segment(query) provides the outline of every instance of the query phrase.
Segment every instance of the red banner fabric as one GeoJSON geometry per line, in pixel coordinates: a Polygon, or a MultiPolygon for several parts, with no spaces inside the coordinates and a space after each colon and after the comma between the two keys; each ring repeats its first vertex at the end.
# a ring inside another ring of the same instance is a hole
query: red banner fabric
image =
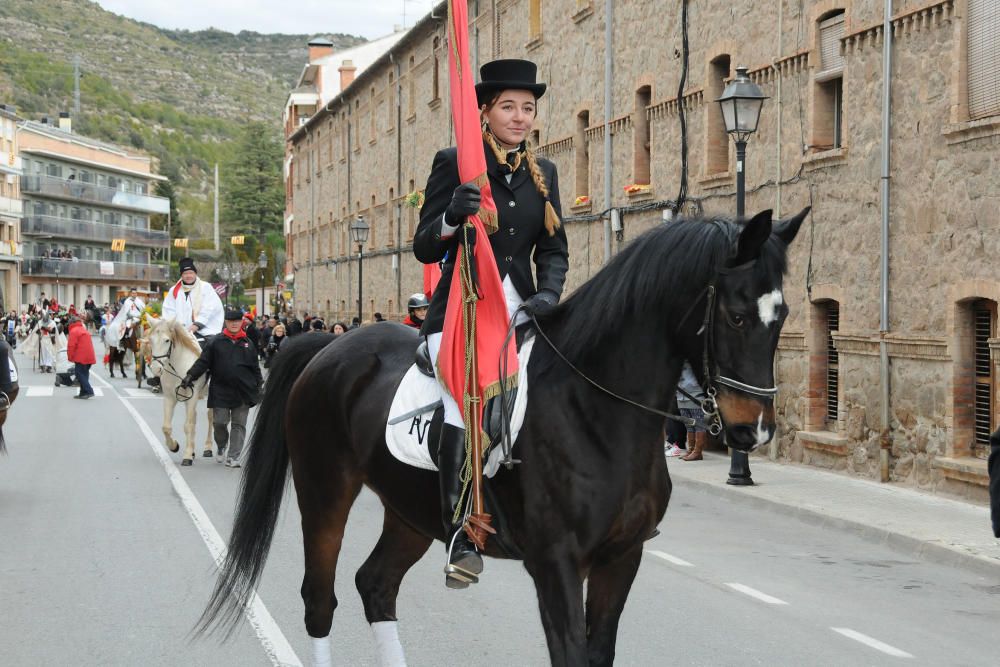
{"type": "MultiPolygon", "coordinates": [[[[465,405],[464,396],[474,392],[485,401],[499,392],[501,381],[509,385],[516,380],[518,367],[515,347],[511,344],[506,351],[507,377],[500,377],[504,341],[508,325],[507,304],[498,269],[487,234],[496,231],[497,214],[486,171],[486,163],[473,72],[470,67],[467,0],[450,0],[448,40],[451,106],[455,129],[460,182],[474,181],[479,185],[482,197],[480,212],[466,220],[475,227],[477,240],[471,258],[478,281],[479,298],[474,311],[474,321],[466,321],[466,310],[463,306],[463,281],[459,274],[465,247],[459,246],[455,264],[455,275],[451,283],[438,364],[440,378],[460,407],[465,405]],[[469,379],[475,386],[467,386],[466,361],[466,331],[474,331],[474,339],[476,364],[469,379]],[[490,223],[488,229],[484,219],[490,223]]],[[[463,413],[466,425],[470,423],[472,415],[463,413]]]]}
{"type": "Polygon", "coordinates": [[[423,292],[429,302],[432,298],[433,294],[436,289],[441,277],[441,269],[438,263],[424,264],[424,271],[423,292]]]}

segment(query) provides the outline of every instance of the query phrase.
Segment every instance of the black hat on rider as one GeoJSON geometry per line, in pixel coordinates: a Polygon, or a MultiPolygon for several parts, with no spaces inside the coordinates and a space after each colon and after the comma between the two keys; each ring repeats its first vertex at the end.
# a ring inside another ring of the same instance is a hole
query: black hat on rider
{"type": "Polygon", "coordinates": [[[519,59],[502,59],[485,63],[480,69],[481,82],[476,84],[477,101],[480,106],[490,103],[496,94],[505,90],[527,90],[533,94],[536,99],[543,96],[547,88],[547,84],[537,82],[537,65],[531,61],[519,59]]]}
{"type": "Polygon", "coordinates": [[[179,260],[178,265],[180,273],[182,273],[187,270],[191,270],[197,273],[197,270],[194,262],[192,258],[188,257],[184,257],[179,260]]]}
{"type": "Polygon", "coordinates": [[[243,317],[243,313],[240,309],[231,307],[225,307],[224,319],[227,321],[242,321],[243,317]]]}

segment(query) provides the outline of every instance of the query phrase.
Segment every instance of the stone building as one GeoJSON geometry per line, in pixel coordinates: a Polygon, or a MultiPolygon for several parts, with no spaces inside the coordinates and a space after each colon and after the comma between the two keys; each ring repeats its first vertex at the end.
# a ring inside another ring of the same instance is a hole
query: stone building
{"type": "MultiPolygon", "coordinates": [[[[814,207],[792,252],[784,296],[792,309],[778,348],[780,434],[765,455],[975,497],[985,496],[987,434],[997,426],[1000,280],[992,263],[1000,248],[1000,106],[999,17],[991,0],[897,0],[893,3],[890,77],[883,72],[884,3],[873,0],[691,2],[685,22],[680,3],[615,3],[607,49],[605,3],[588,0],[469,1],[473,66],[496,57],[525,57],[535,61],[550,90],[540,101],[534,143],[557,164],[571,257],[568,291],[586,281],[613,253],[647,229],[668,220],[686,176],[685,213],[732,214],[735,209],[735,158],[715,100],[740,63],[769,97],[746,160],[748,213],[767,208],[786,216],[808,205],[814,207]],[[881,178],[884,84],[889,88],[889,178],[881,178]],[[882,182],[888,187],[888,253],[882,253],[882,182]],[[888,265],[884,325],[880,267],[884,255],[888,265]],[[612,59],[611,80],[605,79],[607,53],[612,59]]],[[[453,143],[448,102],[446,36],[442,3],[345,89],[288,136],[293,167],[287,188],[294,217],[288,236],[297,310],[347,319],[358,310],[357,250],[348,241],[348,223],[361,214],[373,228],[364,252],[363,318],[377,310],[400,318],[407,295],[422,288],[422,268],[410,255],[417,212],[406,204],[408,194],[423,188],[435,150],[453,143]]]]}
{"type": "Polygon", "coordinates": [[[20,159],[18,155],[16,126],[18,119],[15,109],[11,106],[0,104],[0,313],[19,309],[19,285],[20,239],[19,230],[22,207],[20,196],[20,159]]]}
{"type": "Polygon", "coordinates": [[[167,179],[152,172],[151,158],[73,133],[69,114],[60,114],[59,127],[47,122],[22,121],[17,132],[23,174],[21,178],[23,250],[21,304],[35,303],[43,292],[58,299],[60,304],[82,306],[90,293],[99,304],[114,301],[119,291],[135,287],[144,291],[157,288],[168,279],[168,267],[152,262],[151,252],[168,248],[168,233],[150,229],[150,215],[169,213],[169,199],[149,194],[156,181],[167,179]],[[115,248],[115,240],[124,245],[115,248]]]}

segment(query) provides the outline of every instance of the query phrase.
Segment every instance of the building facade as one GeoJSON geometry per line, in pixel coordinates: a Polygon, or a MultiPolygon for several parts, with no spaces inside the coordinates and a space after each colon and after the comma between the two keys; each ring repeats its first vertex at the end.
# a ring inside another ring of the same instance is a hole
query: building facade
{"type": "Polygon", "coordinates": [[[153,262],[153,253],[168,248],[168,233],[150,229],[150,214],[169,214],[169,200],[150,194],[156,182],[165,178],[152,173],[151,158],[72,133],[67,115],[62,116],[59,128],[46,122],[22,121],[17,130],[23,175],[21,179],[23,256],[20,299],[23,305],[39,302],[42,291],[49,297],[55,295],[60,304],[81,306],[90,294],[98,304],[113,302],[119,291],[134,287],[144,290],[156,289],[169,278],[167,265],[153,262]]]}
{"type": "Polygon", "coordinates": [[[19,277],[21,247],[19,230],[22,211],[22,203],[20,197],[20,158],[18,154],[16,130],[18,119],[14,108],[6,105],[0,105],[0,313],[18,309],[20,276],[19,277]]]}
{"type": "MultiPolygon", "coordinates": [[[[736,157],[715,101],[740,64],[769,97],[745,161],[748,213],[768,208],[785,217],[811,204],[812,212],[791,252],[784,296],[790,307],[777,355],[779,433],[768,452],[757,454],[984,499],[988,434],[997,427],[1000,283],[993,262],[1000,248],[1000,55],[1000,18],[987,0],[897,0],[887,21],[877,0],[691,2],[686,21],[680,3],[614,3],[613,16],[605,16],[605,3],[588,0],[499,0],[469,3],[473,66],[500,56],[534,60],[550,89],[540,101],[533,139],[540,153],[557,163],[570,251],[569,292],[586,280],[626,243],[668,219],[685,183],[684,214],[733,215],[735,208],[736,157]],[[882,247],[882,182],[888,186],[887,249],[882,247]],[[883,72],[886,21],[891,32],[891,71],[883,72]],[[882,138],[884,84],[890,92],[887,109],[888,145],[882,138]],[[879,274],[885,256],[889,277],[883,303],[879,274]],[[881,174],[883,145],[888,147],[888,178],[881,174]]],[[[442,3],[342,92],[289,134],[289,256],[295,272],[295,309],[345,319],[358,312],[358,249],[348,241],[348,224],[362,214],[372,229],[364,254],[363,312],[402,317],[406,296],[422,289],[422,267],[412,258],[411,241],[418,213],[406,203],[424,186],[435,150],[453,144],[447,89],[446,8],[442,3]]]]}

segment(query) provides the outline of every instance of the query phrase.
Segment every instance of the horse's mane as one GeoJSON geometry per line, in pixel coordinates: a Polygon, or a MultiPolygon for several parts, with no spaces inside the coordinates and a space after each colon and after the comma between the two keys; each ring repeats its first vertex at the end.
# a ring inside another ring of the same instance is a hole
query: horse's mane
{"type": "Polygon", "coordinates": [[[171,339],[187,348],[196,355],[200,356],[202,350],[193,335],[179,322],[174,318],[169,320],[161,320],[160,326],[165,326],[171,339]]]}
{"type": "MultiPolygon", "coordinates": [[[[658,226],[639,236],[555,309],[539,319],[543,325],[548,321],[560,330],[560,348],[568,358],[578,359],[592,350],[599,350],[608,338],[618,332],[622,324],[643,318],[647,327],[664,327],[664,338],[675,329],[717,271],[731,258],[744,223],[724,218],[681,218],[671,223],[658,226]],[[650,322],[650,313],[657,319],[650,322]]],[[[754,268],[755,279],[778,285],[786,268],[785,244],[772,235],[766,243],[754,268]]]]}

